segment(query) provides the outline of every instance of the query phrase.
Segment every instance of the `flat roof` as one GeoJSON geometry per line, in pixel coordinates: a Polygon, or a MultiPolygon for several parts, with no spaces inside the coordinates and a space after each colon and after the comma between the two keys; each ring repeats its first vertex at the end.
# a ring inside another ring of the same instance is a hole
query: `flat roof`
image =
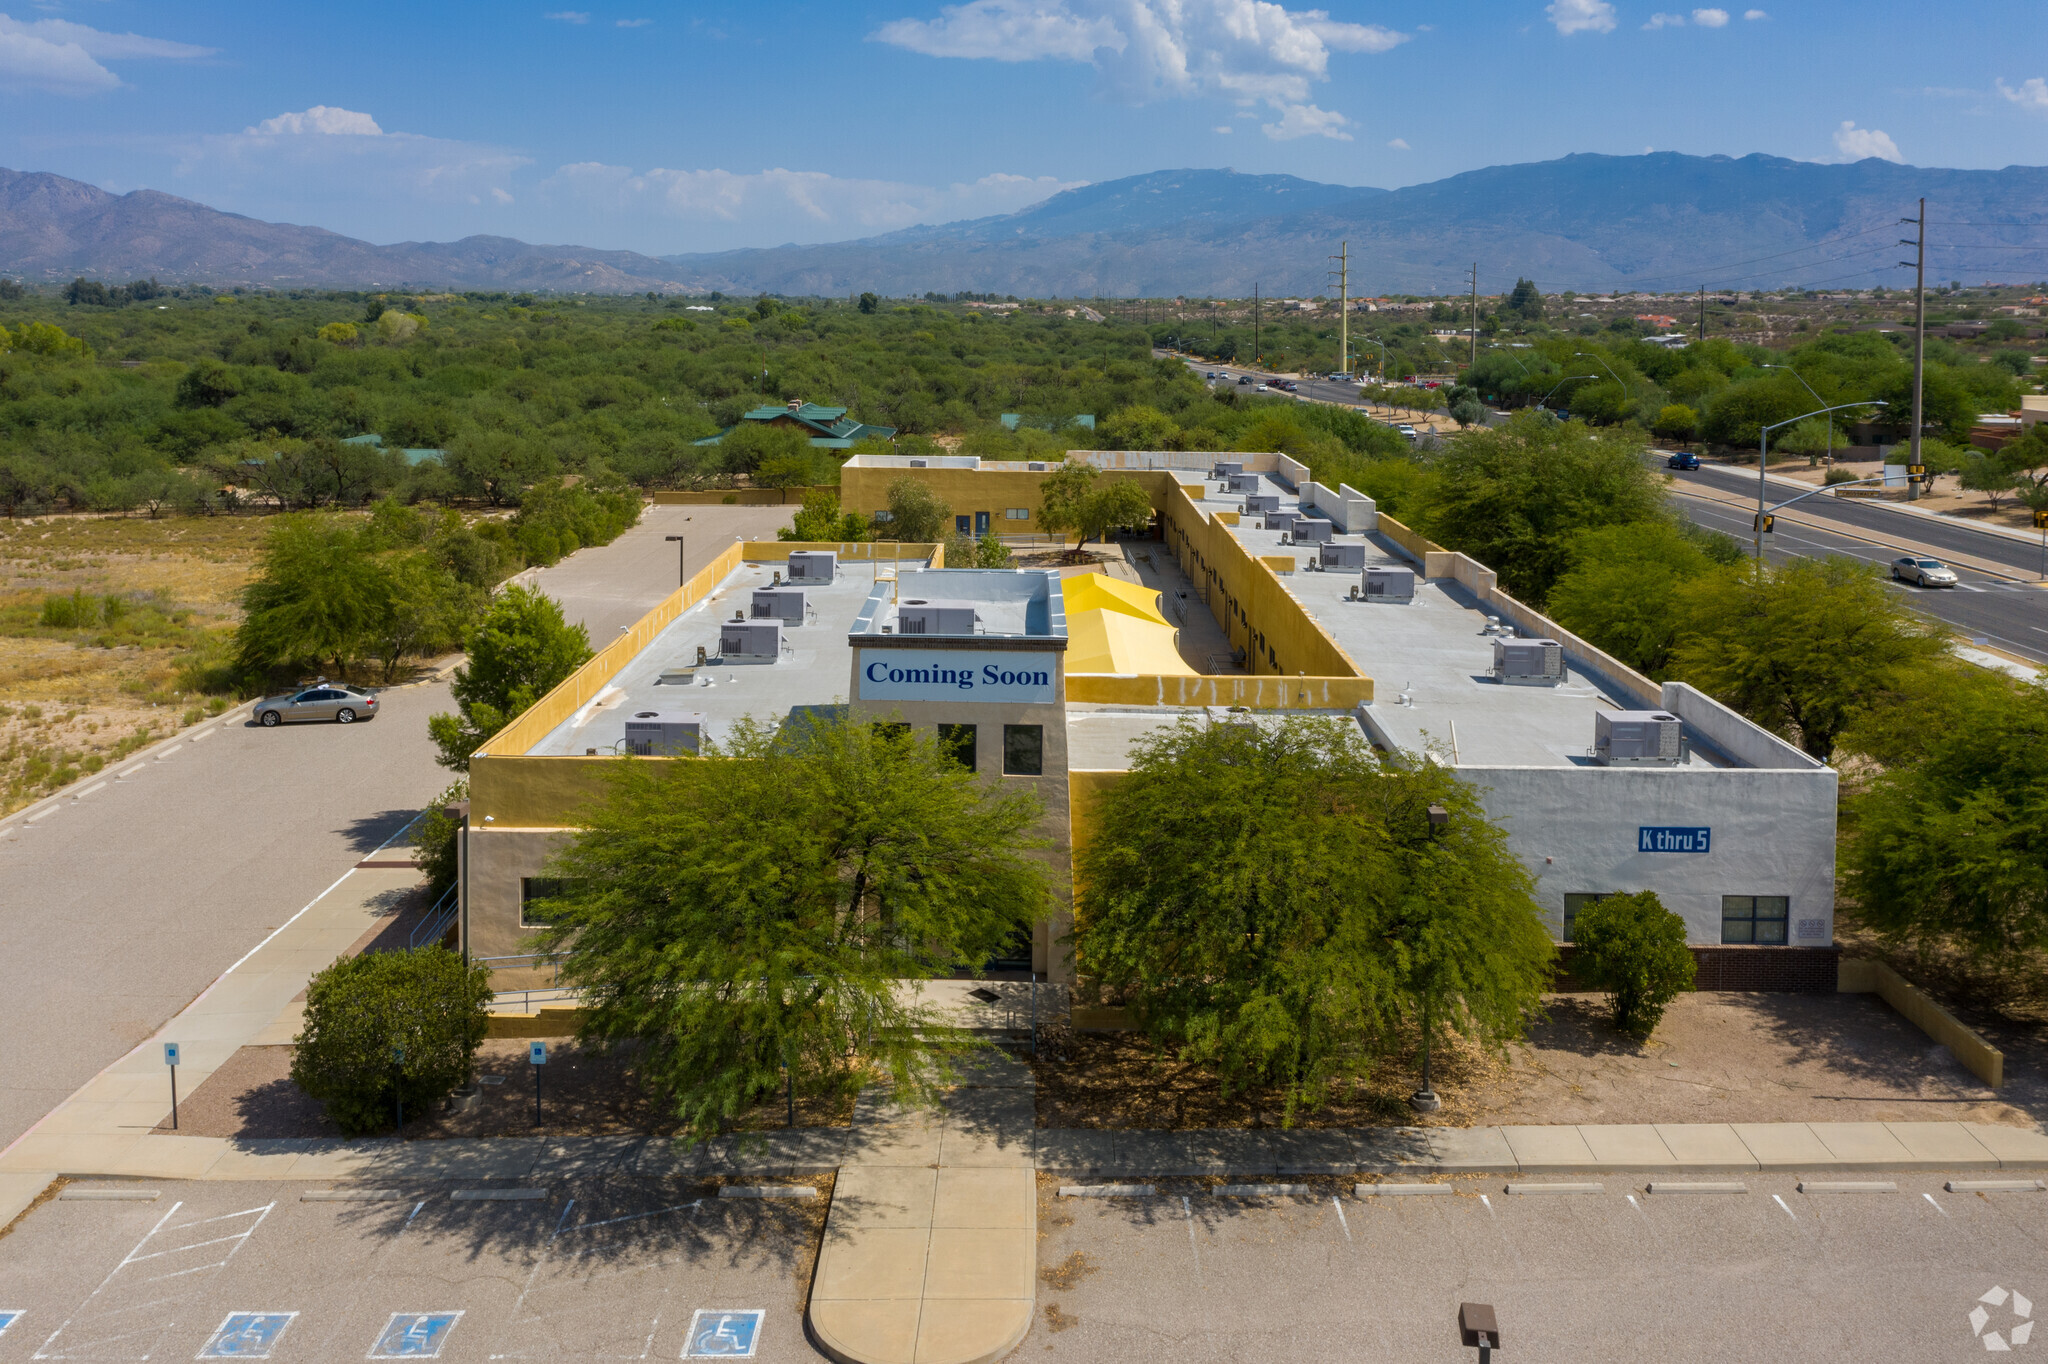
{"type": "Polygon", "coordinates": [[[876,582],[873,562],[841,562],[832,584],[802,583],[811,617],[801,626],[785,626],[783,634],[789,651],[772,663],[722,663],[695,669],[698,646],[714,659],[718,657],[720,628],[737,610],[750,612],[752,590],[770,586],[782,562],[744,562],[719,582],[710,595],[674,620],[616,674],[597,696],[526,751],[534,756],[581,756],[590,748],[607,755],[622,738],[625,718],[640,710],[703,712],[707,737],[722,741],[743,716],[779,721],[797,710],[846,700],[850,684],[853,654],[848,634],[876,582]],[[663,680],[663,673],[690,669],[692,677],[663,680]]]}
{"type": "Polygon", "coordinates": [[[886,581],[877,584],[850,627],[850,633],[878,642],[887,634],[895,644],[903,637],[900,620],[904,606],[967,607],[974,611],[974,629],[949,633],[929,629],[921,637],[1039,640],[1063,648],[1067,633],[1059,571],[1042,569],[990,570],[986,569],[904,569],[892,589],[886,581]]]}
{"type": "MultiPolygon", "coordinates": [[[[1553,686],[1506,685],[1490,678],[1494,639],[1486,634],[1490,614],[1464,587],[1450,579],[1423,580],[1418,566],[1379,532],[1331,536],[1334,543],[1363,544],[1367,566],[1416,570],[1415,597],[1409,604],[1347,600],[1351,589],[1362,584],[1360,570],[1311,571],[1303,566],[1317,555],[1316,547],[1282,544],[1279,531],[1262,529],[1255,514],[1228,529],[1254,555],[1293,557],[1298,570],[1280,577],[1281,585],[1376,682],[1374,701],[1362,709],[1377,737],[1404,751],[1427,752],[1452,765],[1488,767],[1593,767],[1594,717],[1599,711],[1641,711],[1643,703],[1572,667],[1564,684],[1553,686]]],[[[1244,494],[1222,494],[1183,477],[1182,485],[1206,513],[1242,510],[1244,494]]],[[[1260,475],[1259,493],[1279,496],[1279,510],[1304,513],[1295,490],[1269,475],[1260,475]]],[[[1723,765],[1695,748],[1684,764],[1698,769],[1723,765]]]]}

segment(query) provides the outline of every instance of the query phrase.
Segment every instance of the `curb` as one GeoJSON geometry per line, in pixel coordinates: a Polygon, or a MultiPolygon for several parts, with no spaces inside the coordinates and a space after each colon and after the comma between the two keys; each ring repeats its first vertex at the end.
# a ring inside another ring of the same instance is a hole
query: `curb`
{"type": "Polygon", "coordinates": [[[211,725],[225,728],[244,712],[251,710],[259,698],[252,698],[221,713],[171,732],[115,763],[111,763],[8,815],[0,816],[0,835],[4,835],[28,824],[66,803],[80,799],[89,792],[81,788],[97,789],[96,782],[101,784],[125,774],[114,769],[133,770],[136,765],[156,760],[172,749],[216,731],[206,728],[211,725]],[[19,827],[13,823],[19,817],[19,827]]]}

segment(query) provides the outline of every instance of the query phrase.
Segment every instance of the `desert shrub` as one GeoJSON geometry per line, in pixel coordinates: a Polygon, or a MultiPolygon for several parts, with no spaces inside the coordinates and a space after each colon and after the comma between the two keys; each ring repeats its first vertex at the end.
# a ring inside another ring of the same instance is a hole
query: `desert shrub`
{"type": "Polygon", "coordinates": [[[1679,994],[1694,989],[1696,963],[1687,945],[1683,918],[1666,909],[1653,891],[1605,897],[1579,912],[1574,925],[1574,971],[1587,982],[1610,993],[1613,1024],[1618,1030],[1639,1037],[1651,1035],[1669,1003],[1679,994]]]}
{"type": "Polygon", "coordinates": [[[320,1104],[346,1135],[357,1136],[380,1130],[393,1121],[398,1101],[418,1112],[471,1078],[474,1056],[485,1035],[491,990],[489,968],[479,963],[466,967],[458,953],[436,946],[410,951],[368,953],[338,959],[308,984],[304,1030],[296,1037],[291,1079],[320,1104]]]}

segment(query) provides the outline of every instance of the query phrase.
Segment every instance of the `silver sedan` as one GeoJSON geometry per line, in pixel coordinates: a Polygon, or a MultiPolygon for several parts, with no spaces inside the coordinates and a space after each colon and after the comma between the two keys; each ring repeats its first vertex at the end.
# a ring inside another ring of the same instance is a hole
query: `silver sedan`
{"type": "Polygon", "coordinates": [[[273,727],[286,722],[329,720],[344,724],[375,718],[378,701],[374,693],[352,686],[322,682],[293,694],[265,699],[254,708],[254,717],[263,727],[273,727]]]}
{"type": "Polygon", "coordinates": [[[1955,572],[1936,559],[1913,556],[1905,556],[1892,561],[1891,574],[1894,581],[1911,581],[1922,587],[1956,587],[1959,581],[1955,572]]]}

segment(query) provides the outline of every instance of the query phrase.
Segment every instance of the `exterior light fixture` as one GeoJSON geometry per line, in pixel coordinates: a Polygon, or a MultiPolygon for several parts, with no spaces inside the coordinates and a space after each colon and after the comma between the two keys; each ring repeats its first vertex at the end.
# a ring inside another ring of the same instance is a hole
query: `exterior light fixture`
{"type": "Polygon", "coordinates": [[[1462,1346],[1479,1350],[1479,1364],[1490,1364],[1491,1351],[1500,1345],[1500,1335],[1494,1308],[1488,1304],[1467,1302],[1460,1305],[1458,1317],[1462,1346]]]}

